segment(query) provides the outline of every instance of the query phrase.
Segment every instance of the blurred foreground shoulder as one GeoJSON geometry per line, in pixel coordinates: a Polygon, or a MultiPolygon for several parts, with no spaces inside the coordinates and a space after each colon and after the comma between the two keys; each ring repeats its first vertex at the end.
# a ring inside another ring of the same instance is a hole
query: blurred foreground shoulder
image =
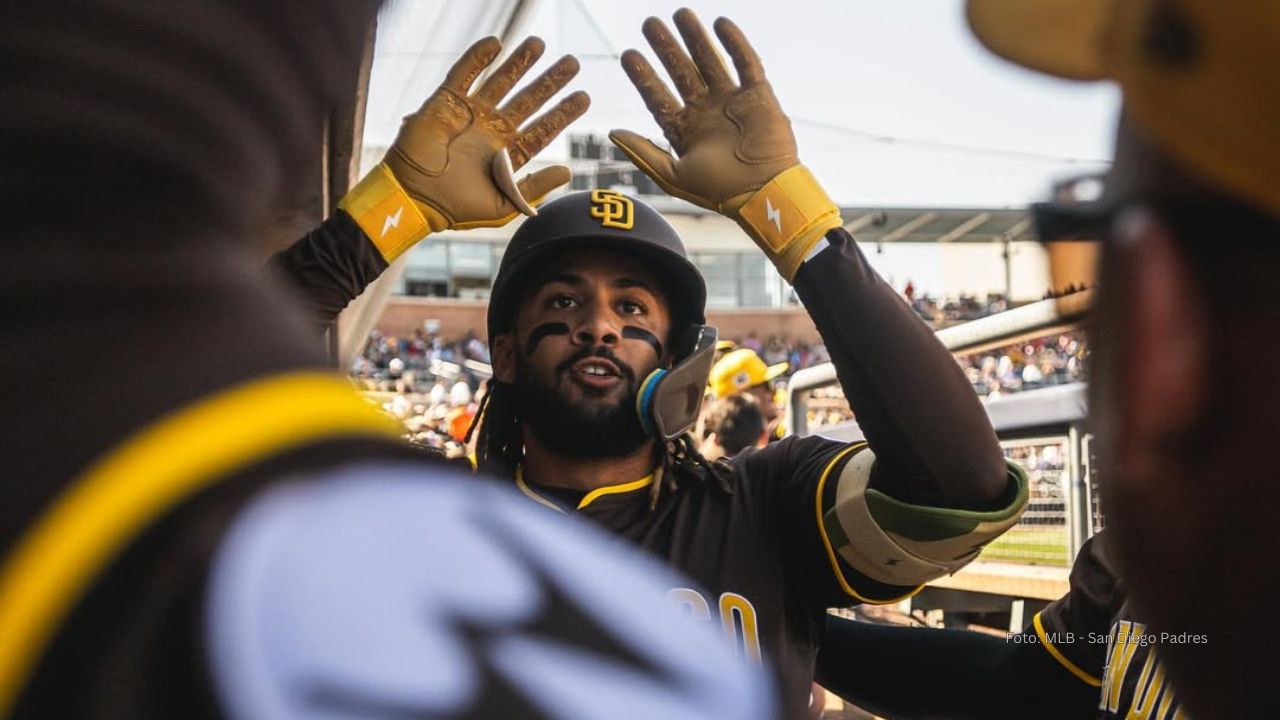
{"type": "Polygon", "coordinates": [[[773,718],[771,683],[764,673],[739,661],[720,636],[682,616],[664,594],[681,583],[671,572],[617,540],[511,497],[505,490],[472,477],[441,475],[425,482],[419,465],[374,464],[340,469],[323,478],[274,487],[250,503],[227,534],[213,564],[206,613],[206,636],[217,693],[233,718],[304,718],[339,711],[350,717],[381,716],[391,711],[425,717],[773,718]]]}

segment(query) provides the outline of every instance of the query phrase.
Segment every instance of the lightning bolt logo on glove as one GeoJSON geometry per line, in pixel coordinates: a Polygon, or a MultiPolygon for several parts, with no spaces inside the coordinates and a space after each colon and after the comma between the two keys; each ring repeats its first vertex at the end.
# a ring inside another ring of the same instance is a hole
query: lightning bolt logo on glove
{"type": "Polygon", "coordinates": [[[769,220],[771,220],[779,234],[782,232],[781,220],[781,216],[779,212],[772,204],[771,200],[766,196],[766,214],[769,220]]]}
{"type": "Polygon", "coordinates": [[[349,213],[388,261],[397,257],[430,232],[427,220],[418,207],[414,204],[386,165],[379,163],[341,202],[339,207],[349,213]],[[405,218],[406,207],[409,214],[405,218]]]}
{"type": "Polygon", "coordinates": [[[388,231],[397,227],[399,223],[404,207],[403,205],[397,208],[394,214],[387,217],[384,223],[380,237],[385,237],[388,231]]]}

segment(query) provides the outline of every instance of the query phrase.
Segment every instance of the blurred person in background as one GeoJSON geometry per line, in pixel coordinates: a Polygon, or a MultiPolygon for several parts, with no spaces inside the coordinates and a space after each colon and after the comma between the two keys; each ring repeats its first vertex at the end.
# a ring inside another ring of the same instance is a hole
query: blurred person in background
{"type": "MultiPolygon", "coordinates": [[[[687,718],[770,717],[769,676],[737,660],[718,633],[686,618],[665,600],[666,589],[686,582],[616,539],[539,510],[508,489],[453,475],[397,440],[400,431],[327,369],[306,316],[251,256],[249,239],[275,214],[302,194],[331,109],[352,87],[376,2],[257,0],[140,2],[22,3],[7,6],[0,30],[0,203],[7,223],[0,286],[12,312],[1,329],[4,347],[28,347],[31,354],[5,355],[5,374],[25,381],[7,388],[0,410],[6,445],[0,467],[0,718],[584,717],[687,718]],[[66,375],[48,361],[88,342],[96,348],[95,372],[66,375]],[[165,360],[174,346],[196,350],[180,367],[165,360]]],[[[475,78],[499,55],[500,42],[489,37],[469,49],[404,133],[418,149],[457,139],[439,171],[443,202],[455,198],[449,223],[505,223],[519,208],[491,173],[499,151],[537,152],[543,141],[514,142],[516,130],[577,68],[566,59],[506,123],[453,124],[475,78]]],[[[531,38],[476,89],[491,105],[502,99],[537,56],[541,42],[531,38]]],[[[317,233],[353,226],[369,209],[366,182],[317,233]]],[[[586,104],[574,94],[570,104],[526,129],[549,142],[586,104]]],[[[525,179],[526,204],[568,178],[568,169],[555,167],[525,179]]],[[[399,182],[380,168],[372,184],[399,182]]]]}
{"type": "Polygon", "coordinates": [[[737,394],[711,402],[704,426],[701,452],[708,461],[714,461],[724,457],[734,457],[747,448],[762,447],[769,443],[765,419],[758,402],[751,395],[737,394]]]}
{"type": "Polygon", "coordinates": [[[722,399],[739,394],[747,394],[753,397],[765,419],[767,432],[771,439],[780,439],[783,434],[780,411],[775,400],[775,393],[772,382],[788,370],[788,363],[784,361],[770,366],[753,350],[743,347],[729,352],[712,367],[709,380],[709,386],[714,398],[722,399]]]}
{"type": "Polygon", "coordinates": [[[1280,266],[1280,85],[1280,5],[1266,0],[1108,0],[1024,3],[1002,0],[970,0],[969,20],[979,39],[995,52],[1022,65],[1067,78],[1117,80],[1124,97],[1114,161],[1098,198],[1075,192],[1084,185],[1064,182],[1052,203],[1035,208],[1038,232],[1044,240],[1101,239],[1097,302],[1093,311],[1090,406],[1108,528],[1099,541],[1103,566],[1122,580],[1109,600],[1113,629],[1158,641],[1107,664],[1103,683],[1123,704],[1128,697],[1156,701],[1144,679],[1154,672],[1167,679],[1186,712],[1195,718],[1280,716],[1280,702],[1270,686],[1280,666],[1272,655],[1258,652],[1259,638],[1247,619],[1269,615],[1273,549],[1280,543],[1280,526],[1274,521],[1275,471],[1255,463],[1280,442],[1280,396],[1271,369],[1280,365],[1280,348],[1268,331],[1280,322],[1280,295],[1274,289],[1280,266]]]}
{"type": "Polygon", "coordinates": [[[1019,643],[989,642],[938,631],[884,632],[834,620],[820,662],[849,683],[838,688],[889,716],[988,718],[1256,718],[1280,716],[1280,703],[1272,687],[1280,667],[1256,621],[1270,617],[1280,525],[1275,522],[1277,488],[1275,468],[1257,464],[1280,444],[1280,388],[1272,378],[1280,353],[1272,331],[1280,322],[1280,142],[1280,82],[1280,5],[1266,0],[1042,0],[968,0],[968,20],[981,42],[1010,61],[1064,78],[1117,80],[1124,97],[1113,164],[1100,197],[1075,191],[1083,185],[1063,182],[1052,201],[1034,208],[1039,236],[1046,241],[1101,240],[1097,301],[1092,313],[1089,406],[1108,528],[1090,539],[1073,564],[1069,594],[1037,615],[1019,643]],[[916,673],[960,682],[931,683],[933,694],[902,680],[916,673]]]}

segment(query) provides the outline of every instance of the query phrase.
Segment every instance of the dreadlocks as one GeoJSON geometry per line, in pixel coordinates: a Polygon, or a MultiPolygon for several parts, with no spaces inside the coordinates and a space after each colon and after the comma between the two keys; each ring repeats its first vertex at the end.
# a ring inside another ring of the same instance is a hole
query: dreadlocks
{"type": "Polygon", "coordinates": [[[523,429],[516,410],[515,395],[512,386],[492,378],[487,382],[485,395],[464,440],[469,444],[476,434],[475,458],[477,470],[488,474],[503,477],[512,477],[523,459],[523,429]]]}
{"type": "MultiPolygon", "coordinates": [[[[491,378],[487,383],[485,396],[466,436],[467,443],[476,435],[476,467],[481,472],[506,478],[512,477],[522,462],[524,443],[522,421],[518,415],[514,387],[491,378]]],[[[655,508],[664,489],[674,492],[685,482],[715,482],[720,490],[726,493],[732,493],[726,469],[705,459],[698,451],[692,437],[687,432],[671,441],[655,443],[654,454],[654,477],[650,489],[650,509],[655,508]]]]}
{"type": "Polygon", "coordinates": [[[650,509],[655,508],[661,495],[664,486],[673,492],[677,490],[679,483],[686,479],[690,479],[702,482],[714,481],[723,492],[731,495],[732,491],[724,466],[710,463],[698,450],[691,435],[687,432],[671,441],[655,444],[656,464],[654,472],[654,480],[650,488],[650,509]]]}

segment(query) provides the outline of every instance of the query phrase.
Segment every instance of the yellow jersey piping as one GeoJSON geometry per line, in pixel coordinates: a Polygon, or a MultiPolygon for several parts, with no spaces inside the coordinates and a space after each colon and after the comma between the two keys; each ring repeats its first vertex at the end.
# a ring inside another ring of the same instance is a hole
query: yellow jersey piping
{"type": "Polygon", "coordinates": [[[359,398],[348,384],[327,373],[299,372],[265,378],[211,396],[146,426],[85,470],[34,522],[5,558],[0,570],[0,669],[0,717],[6,717],[60,623],[105,566],[150,522],[177,504],[226,475],[282,450],[334,435],[398,437],[400,430],[396,423],[359,398]]]}
{"type": "Polygon", "coordinates": [[[874,599],[866,597],[856,591],[843,575],[838,558],[825,529],[823,506],[824,489],[829,476],[841,459],[865,447],[867,443],[857,443],[842,450],[829,462],[819,479],[815,493],[815,510],[819,533],[833,572],[842,590],[850,596],[864,603],[876,605],[892,604],[913,596],[924,588],[923,584],[898,597],[887,599],[874,599]]]}
{"type": "Polygon", "coordinates": [[[1078,678],[1092,686],[1101,688],[1102,681],[1081,668],[1065,657],[1054,645],[1049,639],[1044,629],[1041,618],[1041,613],[1037,612],[1033,619],[1033,624],[1036,634],[1048,653],[1060,664],[1078,678]]]}
{"type": "Polygon", "coordinates": [[[610,494],[626,493],[644,488],[650,485],[653,481],[652,473],[644,477],[634,481],[615,485],[606,486],[594,489],[581,499],[576,510],[582,510],[589,506],[593,501],[602,496],[610,494]]]}
{"type": "MultiPolygon", "coordinates": [[[[619,484],[600,487],[589,492],[581,499],[575,509],[582,510],[586,508],[600,496],[630,492],[647,487],[653,482],[653,473],[637,480],[619,484]]],[[[539,494],[530,487],[524,479],[522,467],[517,467],[515,477],[515,484],[521,492],[536,502],[559,512],[565,512],[563,508],[549,499],[539,494]]]]}

